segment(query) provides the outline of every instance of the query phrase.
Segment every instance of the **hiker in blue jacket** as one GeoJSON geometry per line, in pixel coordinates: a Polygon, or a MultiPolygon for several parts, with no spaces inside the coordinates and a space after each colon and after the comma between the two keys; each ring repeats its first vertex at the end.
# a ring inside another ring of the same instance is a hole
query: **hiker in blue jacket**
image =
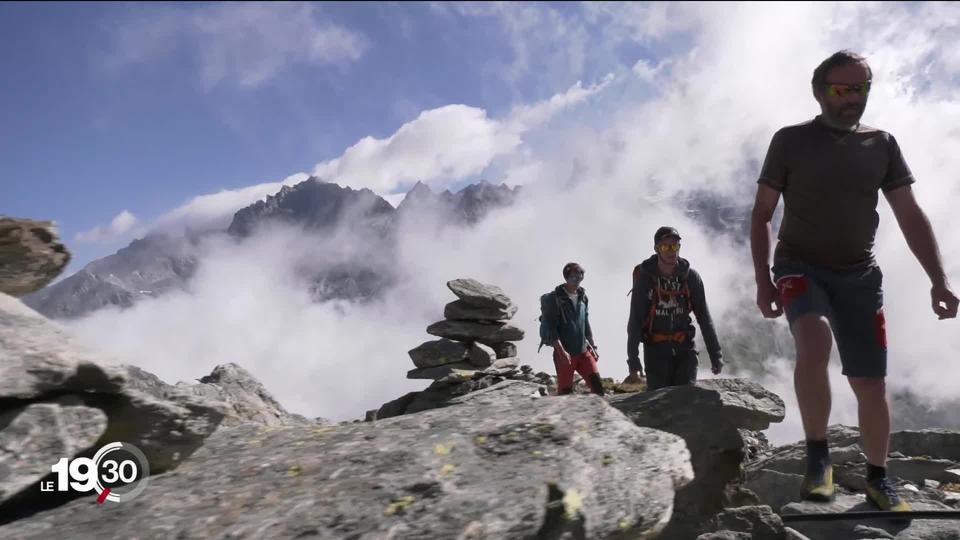
{"type": "Polygon", "coordinates": [[[557,387],[559,395],[572,393],[574,372],[579,373],[594,394],[605,395],[597,365],[598,357],[589,321],[588,300],[585,290],[580,285],[584,278],[585,271],[579,264],[572,262],[565,265],[562,271],[565,282],[552,291],[541,296],[541,344],[553,347],[553,358],[557,374],[557,387]]]}

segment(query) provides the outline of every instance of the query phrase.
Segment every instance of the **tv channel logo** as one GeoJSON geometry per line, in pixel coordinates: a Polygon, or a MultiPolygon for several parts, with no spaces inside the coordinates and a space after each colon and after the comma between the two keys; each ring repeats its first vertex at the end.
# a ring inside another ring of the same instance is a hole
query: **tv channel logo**
{"type": "Polygon", "coordinates": [[[117,503],[130,501],[141,494],[148,484],[149,474],[149,464],[143,452],[133,444],[122,442],[112,442],[100,448],[92,458],[80,457],[72,459],[64,457],[51,466],[51,472],[57,475],[56,481],[41,481],[41,492],[62,492],[73,491],[83,493],[96,491],[98,505],[108,501],[117,503]]]}

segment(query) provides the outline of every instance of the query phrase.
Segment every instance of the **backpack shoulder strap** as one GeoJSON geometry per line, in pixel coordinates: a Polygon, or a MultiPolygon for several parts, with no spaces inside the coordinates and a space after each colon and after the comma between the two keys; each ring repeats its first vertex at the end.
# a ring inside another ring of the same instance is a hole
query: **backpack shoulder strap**
{"type": "Polygon", "coordinates": [[[646,273],[643,269],[641,264],[637,264],[634,268],[632,274],[632,280],[631,289],[627,292],[628,297],[633,291],[639,279],[641,279],[646,273]]]}
{"type": "Polygon", "coordinates": [[[651,293],[650,306],[645,327],[646,327],[646,335],[649,336],[653,333],[654,320],[656,316],[656,309],[660,299],[660,280],[656,276],[652,276],[655,282],[651,288],[651,293]]]}
{"type": "Polygon", "coordinates": [[[682,293],[686,298],[687,307],[689,314],[693,312],[692,292],[689,286],[689,279],[690,269],[688,268],[686,272],[683,273],[681,277],[682,289],[682,293]]]}

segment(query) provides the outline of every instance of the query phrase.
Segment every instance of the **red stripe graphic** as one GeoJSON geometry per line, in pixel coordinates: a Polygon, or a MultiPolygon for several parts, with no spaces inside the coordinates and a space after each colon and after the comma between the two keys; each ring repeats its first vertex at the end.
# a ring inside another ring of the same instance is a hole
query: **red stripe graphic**
{"type": "Polygon", "coordinates": [[[881,348],[886,349],[887,344],[885,316],[882,306],[876,313],[874,322],[876,339],[881,348]]]}
{"type": "Polygon", "coordinates": [[[788,307],[794,300],[807,292],[808,284],[807,277],[803,275],[788,275],[781,278],[776,284],[783,307],[788,307]]]}
{"type": "Polygon", "coordinates": [[[103,504],[103,503],[107,498],[110,493],[110,488],[105,488],[103,492],[98,496],[97,501],[98,504],[103,504]]]}

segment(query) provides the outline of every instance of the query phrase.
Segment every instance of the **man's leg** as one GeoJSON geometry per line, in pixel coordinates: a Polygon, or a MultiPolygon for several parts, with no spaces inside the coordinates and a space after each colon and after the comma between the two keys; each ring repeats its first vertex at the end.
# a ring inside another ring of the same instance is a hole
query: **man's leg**
{"type": "Polygon", "coordinates": [[[797,355],[794,376],[794,384],[807,444],[807,465],[801,489],[801,495],[805,500],[828,501],[833,499],[834,489],[827,437],[827,429],[831,405],[831,394],[827,369],[833,341],[827,316],[830,312],[830,302],[820,280],[810,277],[816,270],[811,267],[780,267],[777,282],[778,292],[794,338],[797,355]]]}
{"type": "Polygon", "coordinates": [[[825,440],[831,407],[831,394],[827,369],[832,342],[830,326],[825,317],[814,313],[799,316],[793,323],[791,329],[794,336],[797,358],[795,368],[795,389],[806,439],[816,441],[825,440]]]}
{"type": "Polygon", "coordinates": [[[837,276],[832,292],[835,298],[834,327],[838,347],[843,365],[843,370],[857,398],[862,447],[867,457],[867,474],[866,491],[868,500],[882,510],[909,511],[911,506],[900,498],[893,485],[886,477],[886,458],[889,447],[890,415],[885,386],[887,355],[886,324],[883,308],[882,271],[875,267],[863,272],[858,272],[837,276]]]}
{"type": "Polygon", "coordinates": [[[572,358],[572,362],[575,369],[589,386],[592,393],[602,396],[604,395],[604,391],[598,369],[596,359],[591,351],[587,350],[582,354],[572,358]]]}
{"type": "Polygon", "coordinates": [[[860,429],[863,448],[868,463],[877,467],[885,467],[889,447],[890,417],[888,403],[886,396],[885,379],[878,377],[848,377],[849,382],[858,400],[858,408],[860,429]]]}
{"type": "Polygon", "coordinates": [[[644,364],[646,369],[647,381],[647,390],[654,390],[668,386],[670,382],[670,372],[672,360],[669,348],[664,355],[663,345],[652,345],[644,344],[643,348],[644,352],[644,364]]]}
{"type": "Polygon", "coordinates": [[[568,394],[572,392],[573,382],[573,368],[570,362],[564,360],[558,350],[554,349],[553,358],[557,375],[557,391],[558,395],[568,394]]]}
{"type": "Polygon", "coordinates": [[[696,383],[698,366],[698,351],[693,347],[686,348],[682,346],[677,348],[674,367],[672,385],[692,385],[696,383]]]}

